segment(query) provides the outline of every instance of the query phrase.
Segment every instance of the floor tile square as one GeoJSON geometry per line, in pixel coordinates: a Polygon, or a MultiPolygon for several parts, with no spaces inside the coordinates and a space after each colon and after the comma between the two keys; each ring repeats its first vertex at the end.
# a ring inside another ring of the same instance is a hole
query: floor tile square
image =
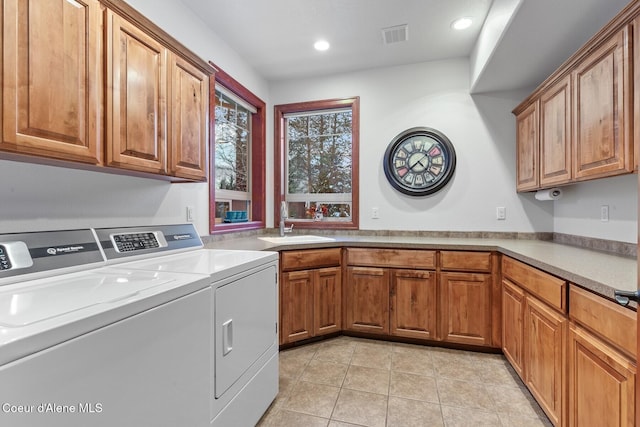
{"type": "Polygon", "coordinates": [[[342,389],[339,396],[331,419],[364,426],[373,427],[384,427],[386,422],[387,404],[387,396],[377,394],[358,391],[342,389]]]}
{"type": "Polygon", "coordinates": [[[343,388],[380,394],[384,395],[388,395],[389,391],[389,387],[390,371],[364,367],[355,365],[351,365],[348,370],[346,377],[344,381],[343,388]]]}
{"type": "Polygon", "coordinates": [[[391,374],[391,382],[389,395],[392,396],[430,402],[439,403],[439,400],[436,381],[435,377],[428,377],[407,373],[393,371],[391,374]]]}
{"type": "Polygon", "coordinates": [[[341,388],[318,384],[300,381],[295,387],[287,401],[283,405],[283,409],[307,414],[325,418],[330,418],[341,388]]]}

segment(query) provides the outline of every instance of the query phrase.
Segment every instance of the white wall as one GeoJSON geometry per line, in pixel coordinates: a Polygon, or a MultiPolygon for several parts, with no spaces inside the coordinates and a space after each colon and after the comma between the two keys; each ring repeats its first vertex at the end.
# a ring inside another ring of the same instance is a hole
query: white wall
{"type": "Polygon", "coordinates": [[[457,59],[351,73],[316,79],[272,84],[270,99],[275,104],[321,99],[360,96],[360,229],[486,231],[553,231],[552,206],[535,203],[531,195],[518,196],[514,190],[515,176],[515,121],[510,111],[526,96],[525,92],[477,96],[472,99],[469,93],[469,62],[465,59],[457,59]],[[387,182],[382,169],[382,158],[387,145],[399,132],[414,126],[427,126],[440,130],[451,140],[456,150],[458,161],[455,176],[442,191],[434,195],[418,198],[407,196],[395,191],[387,182]],[[507,218],[504,222],[495,220],[497,206],[506,206],[507,218]],[[379,207],[380,219],[370,219],[372,207],[379,207]]]}
{"type": "MultiPolygon", "coordinates": [[[[186,222],[186,206],[194,206],[195,224],[200,234],[208,234],[208,183],[172,184],[159,180],[112,175],[103,173],[74,170],[0,160],[0,233],[39,230],[169,223],[186,222]]],[[[189,11],[181,2],[174,0],[127,0],[130,4],[203,59],[212,61],[242,83],[263,100],[268,103],[268,84],[256,72],[194,14],[189,11]]]]}
{"type": "MultiPolygon", "coordinates": [[[[538,202],[529,194],[515,194],[515,125],[511,111],[531,90],[469,96],[469,61],[461,59],[382,69],[269,85],[212,31],[178,1],[129,0],[130,4],[204,59],[212,60],[267,103],[267,165],[273,165],[272,104],[352,96],[361,96],[361,201],[361,229],[383,229],[484,231],[551,231],[635,243],[638,189],[636,175],[601,180],[565,187],[565,198],[554,202],[538,202]],[[438,194],[421,198],[412,198],[398,193],[387,183],[382,170],[382,156],[388,144],[395,135],[412,126],[429,126],[445,132],[456,148],[459,159],[456,174],[446,188],[438,194]],[[599,208],[603,203],[610,206],[610,222],[599,222],[599,208]],[[496,206],[507,207],[507,221],[495,221],[496,206]],[[380,219],[374,221],[369,215],[372,207],[379,207],[380,219]]],[[[173,184],[163,181],[0,160],[0,233],[39,230],[185,222],[185,206],[194,206],[198,232],[208,234],[208,183],[173,184]]],[[[269,168],[267,174],[267,225],[272,226],[273,180],[269,168]]]]}
{"type": "Polygon", "coordinates": [[[634,174],[591,181],[563,187],[563,198],[552,202],[545,202],[554,204],[554,232],[633,243],[637,243],[638,191],[638,176],[634,174]],[[600,207],[606,204],[609,208],[609,222],[602,222],[600,218],[600,207]]]}

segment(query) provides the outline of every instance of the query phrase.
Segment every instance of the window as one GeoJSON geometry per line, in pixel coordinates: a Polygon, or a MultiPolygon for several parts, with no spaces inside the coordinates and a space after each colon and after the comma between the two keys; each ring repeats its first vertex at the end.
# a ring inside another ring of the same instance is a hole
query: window
{"type": "Polygon", "coordinates": [[[276,200],[275,219],[279,223],[279,201],[284,200],[288,202],[288,222],[295,222],[296,227],[358,229],[358,193],[359,97],[345,99],[317,101],[275,106],[275,130],[276,140],[275,155],[280,163],[275,169],[275,182],[276,200]]]}
{"type": "Polygon", "coordinates": [[[213,106],[210,113],[213,117],[211,157],[210,198],[210,233],[216,233],[244,229],[263,228],[265,208],[263,195],[265,190],[265,166],[264,162],[265,152],[265,128],[264,123],[265,103],[258,98],[224,72],[218,71],[210,88],[213,98],[213,106]]]}

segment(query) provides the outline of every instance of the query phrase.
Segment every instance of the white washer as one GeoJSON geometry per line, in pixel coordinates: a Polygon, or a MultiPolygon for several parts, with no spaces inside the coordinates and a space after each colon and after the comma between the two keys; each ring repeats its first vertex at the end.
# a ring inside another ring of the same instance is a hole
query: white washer
{"type": "MultiPolygon", "coordinates": [[[[121,262],[129,258],[126,252],[119,251],[113,236],[132,235],[151,237],[157,236],[158,244],[168,254],[118,265],[123,268],[159,272],[175,272],[204,274],[208,276],[212,285],[213,329],[211,372],[211,425],[224,427],[233,426],[254,426],[278,394],[278,336],[277,332],[278,296],[277,278],[278,266],[278,252],[218,250],[203,249],[201,240],[191,224],[169,226],[157,226],[95,230],[109,263],[121,262]]],[[[147,257],[146,250],[140,248],[134,258],[147,257]]]]}
{"type": "Polygon", "coordinates": [[[109,267],[95,268],[102,256],[91,230],[68,232],[28,233],[0,236],[0,245],[6,262],[0,270],[0,424],[14,427],[31,426],[205,426],[209,424],[209,360],[211,308],[209,278],[203,275],[163,272],[135,271],[109,267]],[[69,270],[77,270],[84,267],[86,271],[63,273],[69,270]]]}

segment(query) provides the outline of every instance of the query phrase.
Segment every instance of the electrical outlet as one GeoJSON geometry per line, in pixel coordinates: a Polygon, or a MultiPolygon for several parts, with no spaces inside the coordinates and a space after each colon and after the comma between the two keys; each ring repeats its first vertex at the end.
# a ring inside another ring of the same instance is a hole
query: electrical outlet
{"type": "Polygon", "coordinates": [[[379,219],[379,208],[375,207],[373,207],[371,211],[371,218],[374,219],[379,219]]]}
{"type": "Polygon", "coordinates": [[[496,210],[496,219],[499,220],[505,220],[506,218],[506,208],[504,207],[497,207],[496,210]]]}
{"type": "Polygon", "coordinates": [[[609,206],[607,205],[602,205],[601,207],[600,216],[601,222],[608,222],[609,220],[609,206]]]}
{"type": "Polygon", "coordinates": [[[194,220],[194,208],[191,206],[187,206],[186,209],[186,221],[189,222],[193,222],[194,220]]]}

